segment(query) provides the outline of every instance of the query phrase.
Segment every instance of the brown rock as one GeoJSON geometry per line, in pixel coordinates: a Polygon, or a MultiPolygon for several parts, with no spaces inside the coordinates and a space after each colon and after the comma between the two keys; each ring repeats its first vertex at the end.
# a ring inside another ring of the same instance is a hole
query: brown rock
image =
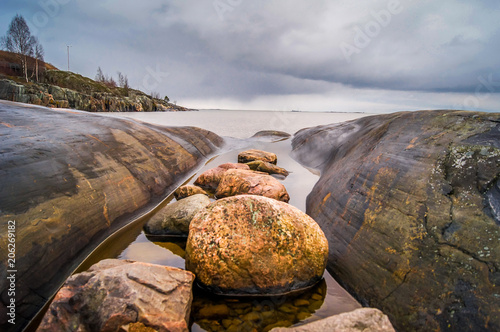
{"type": "Polygon", "coordinates": [[[117,331],[126,327],[141,328],[152,328],[157,331],[188,331],[189,317],[192,299],[192,284],[195,276],[190,272],[175,268],[131,261],[111,260],[104,260],[94,265],[86,272],[75,275],[69,278],[52,302],[37,331],[41,332],[74,331],[117,331]]]}
{"type": "Polygon", "coordinates": [[[307,211],[324,230],[330,244],[328,268],[351,293],[387,314],[396,328],[402,331],[500,331],[500,174],[500,114],[459,111],[420,111],[371,116],[348,122],[305,129],[297,133],[293,141],[294,153],[304,165],[320,170],[321,177],[307,198],[307,211]]]}
{"type": "Polygon", "coordinates": [[[277,162],[277,158],[276,154],[264,151],[253,149],[242,152],[238,154],[238,162],[241,163],[246,163],[257,160],[260,160],[274,164],[278,163],[277,162]]]}
{"type": "Polygon", "coordinates": [[[313,285],[322,278],[328,253],[327,241],[322,231],[312,218],[291,205],[261,196],[241,195],[216,201],[195,216],[191,223],[186,249],[186,268],[195,273],[200,284],[217,293],[228,294],[281,294],[313,285]]]}
{"type": "Polygon", "coordinates": [[[210,169],[201,174],[194,183],[194,184],[204,188],[210,189],[215,191],[219,184],[223,174],[230,169],[237,169],[250,170],[249,166],[244,164],[238,163],[227,163],[218,166],[218,167],[210,169]]]}
{"type": "Polygon", "coordinates": [[[275,332],[309,332],[324,331],[347,332],[395,332],[393,327],[387,316],[383,314],[380,310],[371,308],[361,308],[353,311],[333,316],[300,326],[287,328],[275,328],[270,331],[275,332]]]}
{"type": "MultiPolygon", "coordinates": [[[[16,325],[8,324],[6,315],[0,314],[0,331],[20,331],[57,291],[73,271],[105,238],[155,206],[188,177],[195,168],[206,160],[223,141],[214,134],[197,128],[169,128],[72,110],[56,110],[4,101],[0,101],[0,133],[2,150],[0,161],[0,225],[7,225],[8,220],[16,221],[16,325]]],[[[0,278],[0,313],[5,312],[8,303],[6,278],[0,278]]],[[[8,238],[7,231],[0,231],[0,248],[7,248],[8,238]]],[[[7,261],[0,262],[0,275],[6,276],[7,261]]]]}
{"type": "Polygon", "coordinates": [[[268,162],[266,162],[259,160],[258,160],[246,163],[250,168],[252,170],[263,172],[270,174],[277,174],[285,176],[285,177],[289,175],[289,172],[285,169],[277,166],[268,162]]]}
{"type": "Polygon", "coordinates": [[[237,195],[246,194],[263,196],[286,202],[288,202],[290,198],[284,186],[277,180],[266,173],[246,170],[228,170],[223,176],[217,189],[216,196],[218,198],[228,197],[237,195]]]}
{"type": "Polygon", "coordinates": [[[193,185],[186,185],[179,187],[174,193],[174,197],[178,200],[180,200],[184,198],[198,194],[208,195],[201,187],[193,185]]]}

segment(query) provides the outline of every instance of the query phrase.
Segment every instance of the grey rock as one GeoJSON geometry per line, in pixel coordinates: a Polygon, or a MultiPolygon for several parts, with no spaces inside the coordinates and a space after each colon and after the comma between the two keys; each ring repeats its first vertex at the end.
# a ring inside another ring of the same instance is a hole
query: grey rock
{"type": "Polygon", "coordinates": [[[207,195],[200,194],[196,194],[170,204],[155,214],[146,224],[144,228],[147,234],[156,235],[187,235],[189,232],[189,225],[194,216],[202,209],[211,203],[207,195]]]}
{"type": "Polygon", "coordinates": [[[380,310],[372,308],[361,308],[353,311],[333,316],[317,321],[312,322],[301,326],[286,328],[275,328],[270,331],[272,332],[311,332],[324,331],[347,332],[395,332],[395,331],[388,317],[381,312],[380,310]]]}

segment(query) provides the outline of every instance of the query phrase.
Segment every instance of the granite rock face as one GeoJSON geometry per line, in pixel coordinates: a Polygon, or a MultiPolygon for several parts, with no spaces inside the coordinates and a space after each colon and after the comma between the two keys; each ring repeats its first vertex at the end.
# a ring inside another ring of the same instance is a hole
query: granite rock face
{"type": "Polygon", "coordinates": [[[324,331],[347,332],[395,332],[395,331],[387,316],[385,315],[379,310],[372,308],[361,308],[353,311],[333,316],[300,326],[287,328],[275,328],[270,331],[275,332],[309,332],[324,331]]]}
{"type": "Polygon", "coordinates": [[[68,279],[62,288],[55,297],[37,330],[39,332],[94,331],[121,331],[140,326],[144,329],[148,328],[158,332],[183,331],[189,331],[189,321],[192,299],[192,285],[195,277],[192,273],[176,268],[130,261],[112,260],[104,260],[92,266],[88,271],[74,275],[68,279]]]}
{"type": "MultiPolygon", "coordinates": [[[[0,101],[0,134],[2,142],[0,149],[0,226],[6,229],[9,220],[16,221],[17,316],[15,326],[6,323],[6,315],[0,314],[0,327],[8,331],[20,330],[56,291],[85,257],[109,235],[157,204],[189,176],[191,171],[213,154],[224,141],[212,132],[190,127],[169,128],[133,122],[80,111],[58,110],[0,101]]],[[[7,297],[6,278],[0,278],[1,298],[0,313],[5,313],[7,297]]],[[[7,232],[0,232],[0,247],[7,248],[7,232]]],[[[0,262],[0,275],[6,275],[7,261],[0,262]]]]}
{"type": "Polygon", "coordinates": [[[264,196],[270,198],[285,202],[288,202],[290,198],[288,193],[283,184],[273,177],[266,173],[239,169],[232,169],[224,173],[215,194],[216,198],[221,198],[245,194],[264,196]]]}
{"type": "Polygon", "coordinates": [[[307,215],[289,204],[265,197],[249,195],[240,195],[219,200],[211,204],[195,216],[191,223],[186,249],[186,268],[195,274],[199,283],[215,293],[226,294],[281,294],[313,285],[323,277],[328,251],[328,246],[326,238],[316,222],[307,215]]]}
{"type": "Polygon", "coordinates": [[[298,131],[293,141],[294,155],[300,162],[321,172],[321,177],[307,199],[307,211],[319,224],[328,238],[330,250],[328,270],[361,301],[386,313],[398,330],[466,330],[473,331],[500,330],[500,195],[499,185],[500,171],[500,114],[451,111],[421,111],[372,116],[340,124],[321,126],[298,131]]]}
{"type": "Polygon", "coordinates": [[[201,174],[196,180],[194,184],[207,189],[215,191],[217,188],[225,172],[231,169],[235,169],[250,170],[249,166],[245,164],[239,163],[226,163],[214,168],[210,169],[201,174]]]}
{"type": "Polygon", "coordinates": [[[156,213],[144,226],[144,230],[147,235],[187,235],[189,231],[189,225],[194,216],[201,210],[211,203],[207,195],[197,194],[169,204],[164,208],[156,213]]]}
{"type": "MultiPolygon", "coordinates": [[[[108,91],[91,90],[83,92],[61,87],[47,83],[34,83],[24,84],[18,83],[9,79],[0,79],[0,99],[57,108],[70,108],[92,112],[141,112],[164,111],[188,111],[189,109],[169,103],[163,100],[152,98],[141,91],[130,89],[126,96],[117,96],[108,91]]],[[[50,83],[50,73],[60,71],[47,71],[44,76],[49,76],[46,80],[50,83]]],[[[70,77],[75,74],[69,73],[70,77]]]]}

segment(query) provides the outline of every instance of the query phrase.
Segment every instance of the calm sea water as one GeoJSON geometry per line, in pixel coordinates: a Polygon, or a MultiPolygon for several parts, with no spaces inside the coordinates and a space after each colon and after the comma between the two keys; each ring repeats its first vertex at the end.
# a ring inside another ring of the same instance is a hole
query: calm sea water
{"type": "MultiPolygon", "coordinates": [[[[228,330],[249,331],[267,331],[273,327],[305,323],[360,308],[360,304],[351,296],[325,271],[324,280],[313,288],[297,297],[279,297],[263,299],[226,299],[196,291],[192,308],[192,331],[224,331],[228,330]],[[221,310],[226,313],[220,315],[221,310]]],[[[110,113],[111,116],[127,117],[146,122],[170,126],[195,126],[210,130],[220,135],[246,139],[261,130],[279,130],[292,134],[302,128],[324,124],[348,121],[368,114],[331,113],[290,113],[206,110],[197,112],[145,113],[110,113]]],[[[142,225],[157,211],[176,199],[168,197],[157,209],[106,240],[86,261],[80,268],[81,272],[102,259],[109,258],[127,259],[175,267],[184,268],[185,240],[172,240],[160,242],[147,237],[142,230],[142,225]]],[[[307,195],[318,180],[318,176],[303,167],[290,157],[291,147],[291,138],[276,142],[249,140],[232,140],[231,148],[221,152],[202,167],[185,183],[193,183],[197,176],[206,170],[227,162],[237,162],[238,152],[251,148],[266,150],[278,154],[278,165],[290,171],[290,175],[282,181],[291,197],[290,203],[305,212],[305,203],[307,195]]]]}
{"type": "Polygon", "coordinates": [[[305,128],[319,125],[342,122],[355,119],[373,114],[365,113],[330,113],[308,112],[288,112],[254,111],[218,110],[201,110],[194,112],[134,112],[112,113],[103,113],[111,116],[120,117],[126,117],[146,122],[168,126],[194,126],[209,130],[221,136],[227,136],[239,138],[247,138],[259,131],[264,130],[277,130],[286,132],[292,135],[299,130],[305,128]]]}

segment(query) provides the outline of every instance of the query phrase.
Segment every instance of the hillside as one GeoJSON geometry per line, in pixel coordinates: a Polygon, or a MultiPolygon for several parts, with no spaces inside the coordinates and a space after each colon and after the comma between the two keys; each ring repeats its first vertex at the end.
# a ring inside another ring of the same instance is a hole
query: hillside
{"type": "Polygon", "coordinates": [[[190,110],[173,104],[161,99],[154,98],[141,91],[129,88],[114,87],[71,72],[58,70],[55,66],[44,62],[39,62],[39,82],[35,82],[34,65],[36,59],[30,58],[28,62],[28,76],[31,82],[26,82],[22,75],[22,66],[14,53],[0,51],[0,99],[34,104],[51,107],[71,108],[81,110],[95,112],[105,111],[109,112],[160,111],[185,111],[190,110]]]}

